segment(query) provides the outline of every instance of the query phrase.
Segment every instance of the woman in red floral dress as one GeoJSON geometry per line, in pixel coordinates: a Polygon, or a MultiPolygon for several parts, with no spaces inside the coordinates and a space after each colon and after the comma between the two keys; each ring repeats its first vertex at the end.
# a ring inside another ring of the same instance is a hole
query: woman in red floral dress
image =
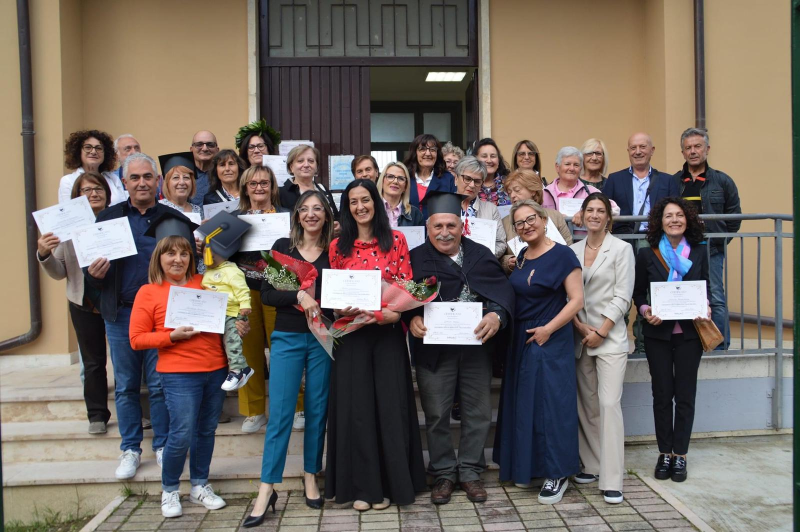
{"type": "MultiPolygon", "coordinates": [[[[408,354],[399,314],[386,308],[373,312],[348,309],[336,310],[340,316],[361,315],[369,319],[368,324],[344,336],[335,350],[331,373],[325,494],[326,498],[336,498],[337,503],[354,502],[354,508],[360,510],[387,508],[390,503],[405,505],[415,502],[415,493],[426,489],[423,457],[408,354]]],[[[329,253],[331,268],[357,270],[378,269],[386,281],[413,279],[408,247],[403,233],[392,230],[376,185],[369,180],[357,179],[349,184],[342,195],[341,235],[330,244],[329,253]]]]}

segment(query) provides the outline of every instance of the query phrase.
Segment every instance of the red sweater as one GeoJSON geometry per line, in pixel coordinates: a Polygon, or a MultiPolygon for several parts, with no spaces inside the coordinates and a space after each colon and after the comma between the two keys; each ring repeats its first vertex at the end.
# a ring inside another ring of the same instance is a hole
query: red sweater
{"type": "MultiPolygon", "coordinates": [[[[166,329],[164,325],[169,292],[171,284],[164,282],[159,285],[151,283],[143,286],[139,289],[134,302],[130,320],[129,336],[132,348],[138,350],[158,348],[157,371],[161,373],[179,373],[208,372],[227,367],[227,359],[223,348],[220,334],[203,332],[187,340],[181,340],[175,343],[170,340],[170,333],[175,329],[166,329]]],[[[202,275],[194,275],[184,287],[188,288],[201,289],[202,275]]]]}

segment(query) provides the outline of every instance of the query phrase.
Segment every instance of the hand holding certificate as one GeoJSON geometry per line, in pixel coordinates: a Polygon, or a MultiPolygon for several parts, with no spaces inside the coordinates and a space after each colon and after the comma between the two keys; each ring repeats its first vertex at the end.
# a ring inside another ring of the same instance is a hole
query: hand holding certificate
{"type": "Polygon", "coordinates": [[[73,230],[79,227],[95,224],[95,216],[86,196],[80,196],[65,203],[58,204],[32,213],[41,234],[52,233],[63,242],[71,239],[73,230]]]}
{"type": "Polygon", "coordinates": [[[333,309],[357,308],[361,310],[376,311],[381,310],[381,272],[377,270],[344,270],[322,269],[322,284],[321,307],[333,309]]]}
{"type": "Polygon", "coordinates": [[[113,260],[138,254],[128,219],[124,217],[82,226],[72,231],[72,238],[77,258],[81,268],[90,266],[96,259],[103,258],[113,260]]]}
{"type": "Polygon", "coordinates": [[[483,317],[482,304],[478,302],[431,302],[424,306],[424,324],[427,331],[423,339],[423,344],[466,345],[482,345],[481,340],[476,337],[475,330],[483,317]]]}
{"type": "Polygon", "coordinates": [[[191,327],[196,331],[224,334],[224,328],[228,294],[173,286],[170,289],[164,325],[167,328],[177,328],[183,326],[191,327]]]}
{"type": "Polygon", "coordinates": [[[692,320],[699,317],[706,319],[708,312],[706,281],[682,281],[678,282],[651,282],[651,311],[652,315],[662,320],[692,320]]]}

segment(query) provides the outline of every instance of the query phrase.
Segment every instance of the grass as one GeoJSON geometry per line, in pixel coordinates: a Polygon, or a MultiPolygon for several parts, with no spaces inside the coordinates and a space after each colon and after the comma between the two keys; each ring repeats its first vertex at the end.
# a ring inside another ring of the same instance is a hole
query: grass
{"type": "Polygon", "coordinates": [[[91,520],[93,516],[85,516],[70,514],[62,515],[61,513],[46,509],[41,514],[37,511],[34,516],[34,521],[28,524],[24,524],[18,521],[12,521],[5,523],[5,531],[10,532],[76,532],[80,530],[91,520]]]}

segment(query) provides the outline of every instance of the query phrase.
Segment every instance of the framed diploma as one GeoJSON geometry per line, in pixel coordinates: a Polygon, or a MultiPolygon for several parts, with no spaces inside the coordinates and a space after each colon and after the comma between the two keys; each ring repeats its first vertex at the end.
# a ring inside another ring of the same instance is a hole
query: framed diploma
{"type": "Polygon", "coordinates": [[[698,317],[707,317],[708,311],[706,281],[683,281],[679,282],[650,282],[652,314],[663,320],[692,320],[698,317]]]}
{"type": "Polygon", "coordinates": [[[190,326],[197,331],[223,334],[224,332],[228,294],[218,292],[171,286],[169,294],[164,326],[172,329],[182,326],[190,326]]]}
{"type": "Polygon", "coordinates": [[[409,250],[411,250],[425,243],[425,226],[401,226],[396,228],[396,230],[403,233],[406,239],[409,250]]]}
{"type": "Polygon", "coordinates": [[[494,220],[470,217],[462,217],[462,221],[464,225],[462,235],[467,237],[476,242],[486,246],[494,255],[495,251],[495,244],[497,233],[497,222],[494,220]]]}
{"type": "Polygon", "coordinates": [[[423,344],[470,345],[481,345],[481,341],[477,339],[474,331],[483,317],[481,302],[432,302],[425,305],[423,321],[427,331],[423,339],[423,344]]]}
{"type": "Polygon", "coordinates": [[[580,210],[583,203],[584,199],[568,198],[559,198],[559,207],[558,211],[564,215],[568,221],[580,210]]]}
{"type": "Polygon", "coordinates": [[[111,260],[117,259],[138,254],[127,217],[123,217],[89,225],[85,225],[73,230],[72,239],[78,261],[81,268],[89,266],[95,260],[102,257],[111,260]]]}
{"type": "Polygon", "coordinates": [[[241,251],[253,251],[270,250],[277,239],[289,236],[290,228],[290,213],[272,213],[270,214],[246,215],[239,215],[240,219],[249,223],[253,227],[242,237],[241,251]]]}
{"type": "Polygon", "coordinates": [[[344,190],[350,182],[355,180],[351,170],[351,164],[355,157],[354,155],[331,155],[329,158],[329,173],[330,177],[329,184],[331,190],[344,190]]]}
{"type": "Polygon", "coordinates": [[[344,270],[322,269],[322,282],[321,307],[333,309],[343,309],[347,307],[354,307],[362,310],[377,311],[381,309],[381,270],[344,270]]]}
{"type": "Polygon", "coordinates": [[[72,239],[72,230],[82,226],[95,224],[95,216],[86,196],[80,196],[67,202],[58,204],[32,213],[41,234],[52,233],[63,242],[72,239]]]}

